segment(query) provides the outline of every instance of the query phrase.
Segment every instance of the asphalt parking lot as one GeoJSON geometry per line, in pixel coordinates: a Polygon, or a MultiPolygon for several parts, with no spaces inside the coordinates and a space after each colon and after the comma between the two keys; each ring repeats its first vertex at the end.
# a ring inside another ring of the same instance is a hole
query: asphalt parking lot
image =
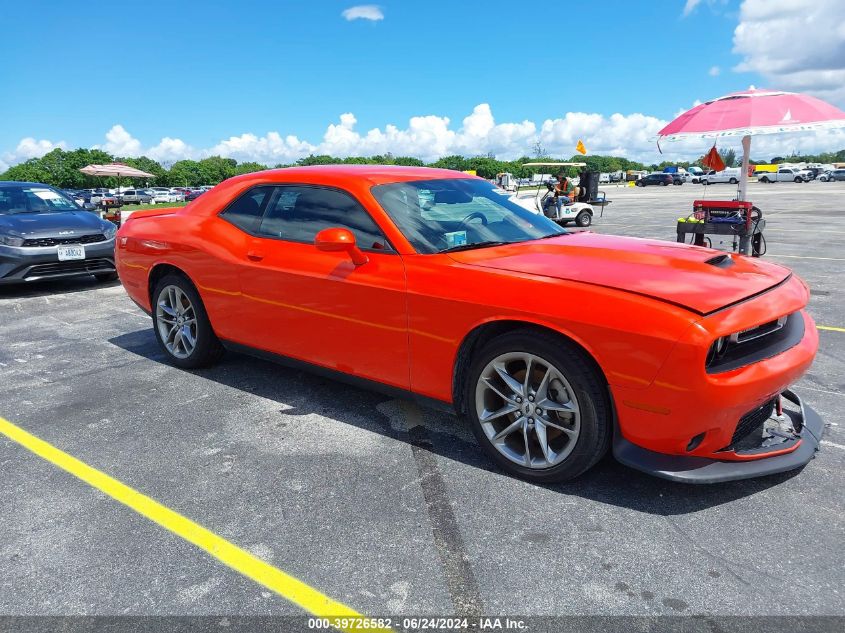
{"type": "MultiPolygon", "coordinates": [[[[197,523],[244,550],[365,615],[824,615],[845,616],[844,576],[845,398],[845,183],[750,185],[749,198],[766,213],[767,259],[793,268],[812,288],[811,312],[821,329],[818,360],[795,388],[829,423],[822,452],[802,471],[762,479],[695,488],[658,480],[620,466],[609,457],[577,481],[561,486],[535,486],[497,472],[483,457],[468,428],[449,415],[232,353],[213,369],[188,372],[169,366],[158,348],[148,319],[127,297],[119,284],[101,285],[89,279],[0,289],[0,416],[197,523]]],[[[302,609],[176,535],[0,435],[0,562],[0,615],[300,615],[302,609]]],[[[681,187],[602,187],[612,201],[592,231],[674,240],[676,217],[688,214],[704,187],[688,184],[681,187]]],[[[732,185],[711,185],[706,197],[733,197],[732,185]]]]}

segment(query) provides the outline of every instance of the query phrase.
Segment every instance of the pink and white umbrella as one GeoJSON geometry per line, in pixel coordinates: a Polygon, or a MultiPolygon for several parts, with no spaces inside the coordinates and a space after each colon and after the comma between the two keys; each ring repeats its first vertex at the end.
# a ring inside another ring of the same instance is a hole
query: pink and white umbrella
{"type": "Polygon", "coordinates": [[[676,140],[694,138],[716,138],[741,136],[743,151],[742,172],[740,180],[739,199],[744,201],[746,192],[751,135],[810,131],[839,128],[845,128],[845,112],[817,98],[807,95],[782,91],[750,89],[724,96],[698,105],[679,116],[658,132],[658,148],[660,140],[676,140]]]}

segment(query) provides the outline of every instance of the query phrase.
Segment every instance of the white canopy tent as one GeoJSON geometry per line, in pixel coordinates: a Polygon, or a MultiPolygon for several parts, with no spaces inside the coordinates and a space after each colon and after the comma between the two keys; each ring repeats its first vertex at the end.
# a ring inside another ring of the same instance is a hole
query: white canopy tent
{"type": "Polygon", "coordinates": [[[103,165],[92,164],[82,168],[79,171],[87,175],[102,177],[114,177],[118,178],[118,189],[121,177],[136,178],[156,178],[153,174],[138,169],[121,163],[112,163],[103,165]]]}

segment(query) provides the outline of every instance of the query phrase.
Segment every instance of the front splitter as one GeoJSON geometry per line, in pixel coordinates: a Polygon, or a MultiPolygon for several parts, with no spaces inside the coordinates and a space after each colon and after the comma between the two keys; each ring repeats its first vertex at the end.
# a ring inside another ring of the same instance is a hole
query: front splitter
{"type": "Polygon", "coordinates": [[[678,482],[694,484],[707,484],[754,478],[780,473],[800,468],[812,460],[819,449],[824,430],[824,422],[816,412],[791,391],[787,390],[782,395],[799,406],[802,422],[800,434],[801,442],[795,450],[789,453],[745,461],[723,461],[699,457],[658,453],[638,446],[625,439],[617,431],[613,444],[613,454],[620,463],[654,476],[678,482]]]}

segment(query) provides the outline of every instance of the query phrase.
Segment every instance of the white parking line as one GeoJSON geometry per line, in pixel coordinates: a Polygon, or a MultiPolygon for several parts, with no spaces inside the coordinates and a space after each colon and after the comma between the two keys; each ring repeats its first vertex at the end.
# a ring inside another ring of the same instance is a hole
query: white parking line
{"type": "Polygon", "coordinates": [[[842,450],[845,450],[845,445],[838,444],[827,440],[822,440],[821,443],[822,445],[829,446],[842,450]]]}

